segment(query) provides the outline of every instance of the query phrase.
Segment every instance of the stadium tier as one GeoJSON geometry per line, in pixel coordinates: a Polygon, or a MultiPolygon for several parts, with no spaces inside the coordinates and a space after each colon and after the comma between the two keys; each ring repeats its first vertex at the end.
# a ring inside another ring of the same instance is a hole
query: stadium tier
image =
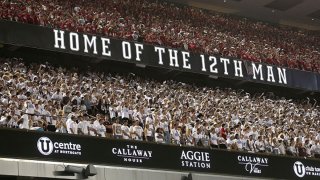
{"type": "Polygon", "coordinates": [[[49,64],[34,64],[26,65],[23,61],[16,58],[6,59],[1,58],[1,106],[2,114],[0,124],[4,127],[8,127],[41,131],[53,131],[59,133],[63,133],[136,140],[190,146],[218,148],[252,152],[263,152],[275,154],[308,157],[319,157],[320,151],[319,107],[309,101],[297,102],[286,99],[269,99],[263,94],[250,94],[229,89],[219,89],[207,87],[197,87],[192,85],[171,81],[158,82],[139,78],[132,74],[125,76],[114,76],[104,73],[92,72],[80,72],[54,67],[49,64]]]}
{"type": "Polygon", "coordinates": [[[114,37],[128,40],[141,41],[148,43],[174,48],[179,48],[193,52],[214,55],[228,56],[245,60],[256,62],[264,62],[269,64],[315,72],[320,72],[320,38],[319,33],[310,31],[260,22],[238,17],[232,17],[228,15],[191,7],[173,4],[166,2],[147,0],[134,0],[136,1],[122,0],[115,1],[109,0],[79,1],[61,0],[54,1],[48,0],[32,0],[28,1],[22,0],[3,0],[0,9],[0,17],[1,19],[57,28],[75,32],[103,35],[110,37],[114,37]]]}

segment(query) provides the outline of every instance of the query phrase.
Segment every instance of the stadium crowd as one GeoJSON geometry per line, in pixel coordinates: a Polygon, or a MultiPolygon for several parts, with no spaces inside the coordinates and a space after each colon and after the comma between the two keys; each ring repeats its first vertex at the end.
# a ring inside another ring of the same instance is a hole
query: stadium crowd
{"type": "Polygon", "coordinates": [[[6,20],[14,21],[58,28],[72,31],[103,35],[118,38],[144,42],[176,48],[180,48],[194,52],[220,55],[234,57],[256,62],[260,62],[309,71],[320,72],[320,38],[319,33],[305,30],[288,27],[283,27],[238,17],[232,17],[228,15],[191,7],[151,0],[101,0],[85,1],[57,0],[1,0],[0,13],[0,18],[6,20]]]}
{"type": "Polygon", "coordinates": [[[252,152],[309,157],[320,157],[320,109],[316,101],[307,99],[299,101],[282,98],[276,98],[269,94],[251,94],[238,90],[203,87],[199,87],[170,80],[161,82],[152,80],[148,80],[131,73],[123,76],[93,71],[87,72],[80,72],[76,69],[69,69],[52,66],[48,63],[40,64],[35,63],[29,64],[18,58],[0,58],[0,127],[18,128],[39,131],[53,131],[59,133],[63,133],[152,142],[159,143],[170,143],[183,146],[191,146],[226,149],[252,152]]]}

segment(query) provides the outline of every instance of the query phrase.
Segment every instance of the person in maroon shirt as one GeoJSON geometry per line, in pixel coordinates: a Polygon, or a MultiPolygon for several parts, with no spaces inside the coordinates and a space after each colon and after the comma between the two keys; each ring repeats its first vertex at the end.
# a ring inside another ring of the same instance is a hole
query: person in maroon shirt
{"type": "Polygon", "coordinates": [[[225,124],[226,125],[224,122],[221,126],[220,131],[220,137],[224,138],[226,141],[227,137],[227,132],[225,128],[225,124]]]}

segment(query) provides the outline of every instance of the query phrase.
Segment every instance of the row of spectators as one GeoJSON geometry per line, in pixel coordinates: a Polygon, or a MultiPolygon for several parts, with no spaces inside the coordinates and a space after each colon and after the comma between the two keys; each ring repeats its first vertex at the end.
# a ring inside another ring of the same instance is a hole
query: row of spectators
{"type": "Polygon", "coordinates": [[[249,20],[245,18],[236,17],[196,8],[169,3],[164,1],[144,0],[94,0],[90,1],[52,0],[1,0],[0,13],[0,18],[7,20],[53,27],[72,31],[103,35],[118,38],[144,42],[176,48],[180,48],[194,52],[220,55],[233,57],[256,62],[260,62],[309,71],[320,72],[320,39],[319,32],[313,32],[305,30],[288,27],[283,27],[256,21],[249,20]]]}
{"type": "Polygon", "coordinates": [[[0,126],[6,127],[63,133],[86,135],[162,143],[171,143],[179,145],[218,148],[254,152],[262,152],[309,157],[313,156],[318,157],[320,153],[320,109],[315,100],[304,99],[298,102],[282,98],[271,98],[266,94],[250,94],[239,90],[199,87],[169,80],[161,82],[138,77],[132,73],[124,76],[95,72],[80,72],[76,69],[67,69],[60,67],[54,67],[48,64],[27,64],[21,59],[2,59],[0,61],[0,126]]]}

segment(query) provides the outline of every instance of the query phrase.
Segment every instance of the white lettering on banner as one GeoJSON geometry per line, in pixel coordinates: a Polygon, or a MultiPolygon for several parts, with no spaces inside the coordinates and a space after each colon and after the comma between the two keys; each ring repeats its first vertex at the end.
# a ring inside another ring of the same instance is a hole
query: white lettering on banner
{"type": "Polygon", "coordinates": [[[112,148],[112,153],[117,156],[123,158],[123,161],[126,162],[143,163],[144,160],[148,160],[152,158],[152,151],[145,150],[141,150],[135,145],[126,145],[126,147],[124,148],[112,148]]]}
{"type": "Polygon", "coordinates": [[[257,174],[261,174],[262,172],[262,171],[261,167],[265,167],[269,166],[268,163],[268,158],[255,157],[249,156],[243,156],[239,155],[237,158],[239,164],[245,165],[244,166],[245,170],[251,174],[252,173],[257,174]]]}
{"type": "Polygon", "coordinates": [[[186,151],[186,152],[183,150],[180,157],[181,161],[181,165],[182,167],[199,168],[206,169],[211,168],[210,155],[208,152],[190,151],[186,151]]]}
{"type": "MultiPolygon", "coordinates": [[[[204,55],[200,55],[201,59],[201,63],[202,67],[201,71],[207,72],[205,71],[207,71],[206,68],[205,63],[205,59],[204,55]]],[[[210,59],[210,58],[209,57],[209,59],[210,59]]]]}
{"type": "Polygon", "coordinates": [[[255,64],[256,63],[252,63],[253,75],[253,79],[257,79],[256,76],[260,74],[260,80],[263,81],[264,80],[262,72],[262,65],[260,64],[258,65],[258,69],[255,64]]]}
{"type": "Polygon", "coordinates": [[[293,168],[296,176],[300,177],[298,178],[303,178],[305,176],[320,176],[320,169],[319,167],[309,166],[305,166],[302,162],[298,161],[297,161],[293,164],[293,168]]]}
{"type": "Polygon", "coordinates": [[[224,75],[228,75],[227,63],[228,64],[230,64],[230,60],[225,58],[220,58],[220,62],[223,62],[224,66],[224,75]]]}
{"type": "Polygon", "coordinates": [[[217,68],[213,68],[217,65],[217,62],[216,57],[212,56],[209,56],[209,61],[213,61],[213,62],[210,66],[210,72],[213,73],[218,73],[218,69],[217,68]]]}
{"type": "Polygon", "coordinates": [[[96,41],[96,36],[92,36],[91,40],[90,41],[88,36],[84,34],[83,37],[84,37],[85,47],[84,51],[85,53],[89,53],[88,49],[88,45],[91,49],[93,45],[93,50],[94,48],[93,52],[95,54],[97,54],[96,41]]]}
{"type": "Polygon", "coordinates": [[[277,68],[279,77],[279,83],[282,83],[287,84],[286,73],[286,69],[282,68],[277,68]]]}
{"type": "Polygon", "coordinates": [[[275,82],[273,71],[273,67],[271,66],[267,66],[267,75],[268,73],[267,77],[267,81],[271,82],[275,82]]]}
{"type": "Polygon", "coordinates": [[[178,60],[178,51],[176,50],[168,49],[169,52],[170,66],[175,67],[179,67],[178,60]]]}
{"type": "Polygon", "coordinates": [[[242,68],[242,61],[240,61],[234,60],[234,66],[235,72],[235,76],[239,77],[243,77],[242,68]]]}
{"type": "Polygon", "coordinates": [[[122,53],[124,58],[127,59],[131,59],[132,55],[131,54],[131,46],[129,42],[123,41],[122,44],[122,53]]]}
{"type": "Polygon", "coordinates": [[[64,37],[64,31],[59,30],[55,30],[54,28],[55,45],[53,46],[56,48],[67,49],[65,48],[64,37]],[[58,34],[59,32],[60,36],[58,34]],[[62,45],[59,45],[60,44],[62,45]]]}
{"type": "Polygon", "coordinates": [[[109,46],[106,44],[110,44],[110,39],[106,38],[101,38],[102,44],[102,55],[105,56],[111,56],[111,51],[107,49],[109,49],[109,46]]]}
{"type": "Polygon", "coordinates": [[[69,34],[70,42],[70,49],[74,51],[79,51],[79,37],[77,33],[71,33],[69,34]]]}
{"type": "MultiPolygon", "coordinates": [[[[119,41],[116,45],[122,47],[111,48],[117,50],[117,58],[120,54],[120,48],[122,51],[122,57],[127,60],[134,60],[144,65],[145,65],[143,57],[158,58],[157,60],[148,62],[155,62],[149,65],[164,65],[172,67],[190,70],[198,72],[198,71],[216,74],[223,70],[223,75],[244,78],[243,69],[243,61],[241,60],[212,56],[207,56],[200,54],[201,62],[194,62],[198,60],[192,53],[175,49],[153,46],[149,46],[154,48],[154,52],[146,52],[149,53],[154,53],[147,56],[143,56],[145,49],[144,44],[124,41],[119,41]],[[228,72],[232,63],[235,72],[228,72]],[[191,66],[194,66],[201,69],[196,70],[191,66]],[[134,43],[134,47],[132,47],[134,43]]],[[[111,39],[97,36],[92,36],[84,34],[79,35],[77,32],[67,32],[60,30],[54,29],[54,48],[65,49],[78,52],[79,51],[89,54],[111,57],[113,54],[110,49],[111,39]],[[65,38],[69,38],[70,39],[66,41],[65,38]]],[[[252,77],[253,80],[270,82],[282,84],[287,84],[287,73],[285,68],[274,67],[272,66],[255,63],[251,63],[249,67],[245,66],[246,68],[250,68],[247,72],[248,77],[252,77]],[[274,74],[278,72],[278,75],[274,74]]]]}
{"type": "Polygon", "coordinates": [[[71,142],[66,143],[58,142],[53,142],[47,137],[42,137],[38,139],[37,144],[38,151],[42,154],[47,156],[53,153],[60,154],[68,154],[77,155],[81,155],[81,145],[79,144],[75,144],[71,142]]]}
{"type": "Polygon", "coordinates": [[[162,54],[165,53],[165,48],[159,47],[153,47],[155,48],[155,52],[158,52],[158,59],[159,59],[158,63],[159,65],[163,65],[163,58],[162,54]]]}
{"type": "Polygon", "coordinates": [[[183,64],[183,68],[186,69],[191,69],[191,63],[190,65],[188,61],[190,60],[188,58],[190,57],[190,53],[188,52],[186,52],[182,51],[183,64]]]}
{"type": "Polygon", "coordinates": [[[135,44],[136,52],[136,61],[141,61],[140,55],[142,54],[142,51],[140,51],[144,49],[143,44],[135,44]]]}

